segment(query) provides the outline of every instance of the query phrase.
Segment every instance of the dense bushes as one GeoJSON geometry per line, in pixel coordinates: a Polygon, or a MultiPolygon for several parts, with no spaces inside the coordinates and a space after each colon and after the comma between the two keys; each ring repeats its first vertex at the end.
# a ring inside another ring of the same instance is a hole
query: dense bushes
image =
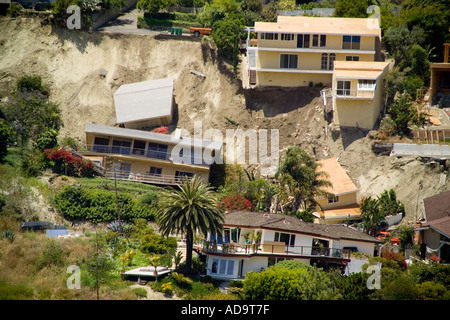
{"type": "Polygon", "coordinates": [[[331,281],[321,269],[309,266],[297,261],[284,261],[273,266],[262,272],[253,272],[247,273],[244,283],[243,291],[246,299],[255,300],[328,300],[338,298],[331,286],[331,281]]]}
{"type": "MultiPolygon", "coordinates": [[[[105,222],[117,219],[117,208],[115,195],[112,191],[97,189],[91,189],[84,187],[70,185],[63,188],[54,198],[54,203],[60,214],[69,220],[79,221],[86,220],[90,221],[94,223],[105,222]]],[[[127,222],[136,218],[153,219],[156,209],[156,204],[150,202],[151,196],[145,194],[136,199],[133,195],[121,192],[118,196],[119,207],[121,218],[127,222]]]]}

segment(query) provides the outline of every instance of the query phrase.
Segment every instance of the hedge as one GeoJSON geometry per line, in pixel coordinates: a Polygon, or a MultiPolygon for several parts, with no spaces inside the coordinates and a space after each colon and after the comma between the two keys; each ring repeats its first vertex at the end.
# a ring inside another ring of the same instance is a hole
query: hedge
{"type": "MultiPolygon", "coordinates": [[[[81,186],[69,185],[60,190],[54,198],[54,203],[59,213],[66,219],[74,221],[90,221],[94,223],[113,221],[117,219],[117,209],[115,193],[111,191],[98,189],[92,189],[81,186]]],[[[156,210],[156,202],[148,201],[157,197],[147,194],[153,192],[148,192],[137,198],[133,195],[128,193],[120,193],[118,196],[119,207],[121,219],[125,221],[131,221],[137,218],[141,218],[153,221],[156,210]]]]}

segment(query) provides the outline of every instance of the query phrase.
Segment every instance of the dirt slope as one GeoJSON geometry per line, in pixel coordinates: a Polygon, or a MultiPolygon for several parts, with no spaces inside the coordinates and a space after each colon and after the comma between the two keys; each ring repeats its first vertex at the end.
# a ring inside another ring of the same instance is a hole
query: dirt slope
{"type": "Polygon", "coordinates": [[[384,189],[395,188],[400,200],[407,202],[408,216],[414,217],[418,200],[450,188],[448,178],[444,185],[439,184],[441,173],[438,168],[432,169],[413,159],[403,160],[374,155],[371,150],[371,139],[358,131],[342,132],[339,136],[332,133],[323,117],[319,88],[305,88],[289,90],[242,91],[239,79],[234,76],[229,67],[220,60],[208,44],[196,41],[164,39],[146,35],[114,35],[103,33],[89,33],[76,30],[56,29],[49,26],[41,26],[37,19],[0,20],[0,97],[4,97],[13,86],[16,78],[24,74],[38,73],[50,87],[52,100],[59,103],[62,110],[64,127],[61,131],[61,137],[71,136],[84,143],[84,124],[89,123],[113,125],[115,121],[113,95],[121,84],[173,76],[175,83],[174,92],[178,115],[177,126],[193,132],[193,122],[199,120],[203,121],[203,131],[213,127],[222,131],[235,128],[225,117],[237,122],[242,129],[257,128],[280,129],[280,149],[297,144],[319,159],[336,156],[360,189],[360,197],[380,194],[384,189]],[[191,69],[204,74],[205,78],[192,74],[191,69]],[[424,186],[419,194],[418,184],[421,179],[424,186]]]}

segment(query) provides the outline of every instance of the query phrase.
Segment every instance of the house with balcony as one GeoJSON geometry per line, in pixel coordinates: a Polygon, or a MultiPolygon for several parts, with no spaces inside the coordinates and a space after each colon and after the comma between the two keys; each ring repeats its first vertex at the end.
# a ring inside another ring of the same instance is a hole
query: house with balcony
{"type": "Polygon", "coordinates": [[[361,62],[335,61],[334,66],[332,88],[332,109],[333,123],[340,127],[356,127],[364,129],[373,129],[383,109],[384,103],[384,80],[389,70],[390,63],[373,61],[369,62],[361,62]]]}
{"type": "Polygon", "coordinates": [[[360,219],[361,213],[357,198],[358,189],[346,172],[335,158],[326,159],[317,161],[319,165],[319,170],[325,172],[327,175],[326,179],[331,182],[332,186],[324,188],[328,195],[318,197],[315,199],[318,205],[317,210],[312,214],[316,217],[315,222],[318,223],[334,224],[343,223],[347,220],[351,221],[360,219]]]}
{"type": "Polygon", "coordinates": [[[277,22],[255,22],[254,28],[248,28],[247,55],[247,67],[251,85],[255,87],[275,86],[292,87],[321,85],[331,87],[334,68],[334,61],[381,61],[380,46],[381,30],[377,19],[292,16],[277,16],[277,22]],[[257,41],[250,41],[250,35],[253,30],[256,34],[257,41]]]}
{"type": "Polygon", "coordinates": [[[116,121],[121,127],[135,129],[148,129],[156,126],[167,125],[171,123],[173,118],[173,96],[174,80],[170,78],[159,79],[140,82],[121,85],[114,94],[114,100],[116,117],[116,121]]]}
{"type": "Polygon", "coordinates": [[[357,251],[373,257],[376,245],[381,241],[356,229],[341,225],[330,225],[310,223],[305,222],[292,216],[285,215],[254,212],[234,211],[225,214],[225,220],[223,224],[223,230],[221,234],[208,234],[206,239],[198,239],[194,247],[206,260],[207,275],[220,279],[236,279],[244,277],[247,272],[265,269],[282,260],[289,259],[295,259],[309,265],[315,265],[326,268],[330,266],[344,267],[351,261],[351,251],[357,251]]]}
{"type": "Polygon", "coordinates": [[[101,167],[106,177],[134,181],[164,185],[175,185],[180,183],[184,177],[192,178],[195,174],[199,176],[208,183],[210,166],[217,159],[221,159],[222,151],[222,141],[203,140],[189,137],[179,137],[172,135],[125,128],[107,126],[95,124],[85,124],[86,147],[80,151],[85,158],[91,160],[101,167]]]}

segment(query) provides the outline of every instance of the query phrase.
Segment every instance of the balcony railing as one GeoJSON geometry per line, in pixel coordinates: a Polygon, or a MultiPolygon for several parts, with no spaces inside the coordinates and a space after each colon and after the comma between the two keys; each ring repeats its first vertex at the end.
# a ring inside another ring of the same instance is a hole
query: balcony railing
{"type": "MultiPolygon", "coordinates": [[[[166,151],[151,150],[147,150],[140,148],[135,148],[118,146],[102,145],[95,144],[93,145],[87,145],[86,149],[92,152],[108,154],[127,155],[148,158],[169,161],[173,161],[172,157],[170,152],[166,151]]],[[[191,156],[191,161],[187,164],[202,165],[206,165],[202,157],[197,157],[191,156]]]]}
{"type": "Polygon", "coordinates": [[[335,92],[335,97],[341,99],[373,99],[374,97],[375,91],[371,90],[365,90],[345,89],[336,89],[335,92]]]}
{"type": "Polygon", "coordinates": [[[169,185],[175,185],[179,184],[183,182],[186,177],[189,181],[193,177],[185,176],[176,176],[166,175],[150,174],[146,174],[127,172],[120,171],[116,172],[110,170],[106,170],[105,177],[112,179],[141,182],[146,183],[160,184],[169,185]]]}
{"type": "Polygon", "coordinates": [[[207,253],[212,253],[252,255],[265,254],[278,254],[276,255],[285,254],[295,256],[303,256],[325,258],[346,259],[350,259],[351,251],[344,249],[326,248],[310,246],[295,246],[287,245],[283,242],[275,243],[271,241],[258,244],[248,244],[226,243],[219,244],[204,240],[202,240],[196,244],[196,247],[207,253]]]}

